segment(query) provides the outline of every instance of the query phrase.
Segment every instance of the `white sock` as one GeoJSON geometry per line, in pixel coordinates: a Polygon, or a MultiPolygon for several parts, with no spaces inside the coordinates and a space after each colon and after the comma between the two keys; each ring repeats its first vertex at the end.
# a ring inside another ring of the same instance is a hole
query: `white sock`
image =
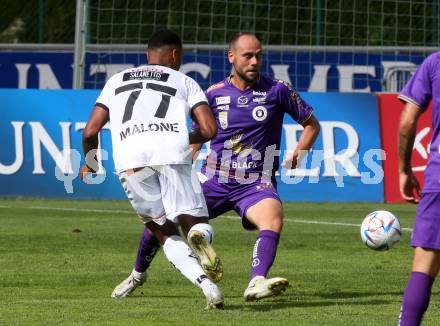
{"type": "Polygon", "coordinates": [[[213,242],[214,236],[214,230],[212,226],[210,224],[206,223],[198,223],[191,227],[190,232],[194,230],[201,232],[203,234],[204,238],[208,240],[207,242],[210,244],[214,243],[213,242]]]}
{"type": "Polygon", "coordinates": [[[198,286],[201,288],[205,296],[209,295],[211,293],[212,289],[213,288],[217,288],[217,285],[214,283],[208,278],[204,278],[198,286]]]}
{"type": "Polygon", "coordinates": [[[132,275],[135,279],[140,280],[142,279],[146,272],[140,273],[142,272],[137,272],[134,268],[132,271],[132,275]]]}
{"type": "Polygon", "coordinates": [[[205,273],[199,263],[196,256],[187,244],[183,240],[180,236],[174,235],[166,240],[163,246],[163,250],[167,258],[173,265],[177,269],[192,283],[199,287],[203,280],[207,277],[205,273]]]}
{"type": "Polygon", "coordinates": [[[264,279],[264,276],[256,276],[252,279],[251,279],[248,285],[248,287],[253,286],[258,279],[264,279]]]}

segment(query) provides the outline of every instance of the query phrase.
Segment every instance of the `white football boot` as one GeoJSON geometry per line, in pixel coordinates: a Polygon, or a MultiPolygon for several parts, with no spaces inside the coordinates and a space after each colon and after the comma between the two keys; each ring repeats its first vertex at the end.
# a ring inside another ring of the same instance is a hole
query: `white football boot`
{"type": "Polygon", "coordinates": [[[137,278],[133,276],[133,273],[117,286],[116,287],[113,291],[111,297],[116,298],[121,298],[126,297],[130,295],[134,292],[137,287],[142,286],[145,282],[147,278],[147,272],[143,272],[145,273],[141,273],[141,277],[137,278]]]}
{"type": "Polygon", "coordinates": [[[201,287],[205,296],[207,301],[207,305],[205,309],[209,310],[210,309],[222,309],[224,306],[224,297],[222,293],[215,283],[208,279],[206,279],[201,287]]]}
{"type": "Polygon", "coordinates": [[[220,259],[213,248],[205,238],[202,232],[195,230],[189,232],[187,237],[188,243],[191,248],[195,253],[198,258],[203,269],[209,278],[211,280],[216,283],[220,281],[223,277],[223,265],[220,259]]]}
{"type": "Polygon", "coordinates": [[[249,284],[244,293],[244,297],[245,301],[253,301],[269,297],[277,296],[284,292],[289,284],[289,282],[286,278],[276,277],[267,279],[261,276],[262,277],[255,277],[249,284]]]}

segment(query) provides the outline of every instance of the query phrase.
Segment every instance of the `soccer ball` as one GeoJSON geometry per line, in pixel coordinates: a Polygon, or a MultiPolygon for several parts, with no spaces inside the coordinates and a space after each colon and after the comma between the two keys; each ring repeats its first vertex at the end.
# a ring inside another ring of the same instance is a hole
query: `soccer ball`
{"type": "Polygon", "coordinates": [[[382,251],[384,250],[388,250],[396,244],[400,239],[402,232],[400,223],[397,217],[390,212],[382,210],[375,211],[367,215],[363,221],[360,232],[361,234],[362,240],[366,246],[374,250],[382,251]]]}

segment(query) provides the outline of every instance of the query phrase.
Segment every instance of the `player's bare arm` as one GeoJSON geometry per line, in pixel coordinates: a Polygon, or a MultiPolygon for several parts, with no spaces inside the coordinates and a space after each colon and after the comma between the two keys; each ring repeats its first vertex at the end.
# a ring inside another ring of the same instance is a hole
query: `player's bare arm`
{"type": "Polygon", "coordinates": [[[194,144],[190,144],[190,148],[192,160],[194,163],[194,161],[197,157],[199,153],[202,146],[202,144],[198,143],[194,144]]]}
{"type": "Polygon", "coordinates": [[[301,124],[304,128],[300,138],[296,147],[293,153],[289,154],[285,160],[282,165],[283,167],[291,169],[295,169],[301,160],[303,154],[307,152],[313,145],[320,131],[320,125],[318,121],[314,115],[311,115],[308,119],[301,124]]]}
{"type": "Polygon", "coordinates": [[[401,114],[399,123],[398,134],[398,145],[399,167],[399,179],[400,191],[402,198],[409,202],[417,203],[420,196],[420,186],[412,171],[411,164],[411,156],[416,134],[417,121],[422,113],[422,110],[417,106],[411,102],[407,102],[401,114]]]}
{"type": "Polygon", "coordinates": [[[407,102],[401,114],[399,123],[398,142],[399,166],[399,179],[400,191],[402,198],[409,202],[417,203],[420,196],[420,186],[412,171],[411,164],[411,155],[416,133],[417,122],[422,112],[419,107],[412,103],[407,102]]]}
{"type": "Polygon", "coordinates": [[[210,108],[205,104],[201,104],[192,110],[192,118],[199,124],[199,129],[195,129],[189,134],[189,138],[190,144],[201,144],[212,139],[216,135],[217,131],[217,125],[210,108]]]}
{"type": "Polygon", "coordinates": [[[89,162],[87,160],[87,154],[91,150],[96,150],[98,147],[98,141],[99,143],[98,135],[103,126],[109,121],[109,115],[108,111],[100,106],[96,105],[94,108],[84,129],[83,134],[82,142],[84,155],[86,156],[86,164],[81,168],[80,175],[82,180],[84,173],[93,172],[97,171],[96,160],[93,160],[89,162]]]}

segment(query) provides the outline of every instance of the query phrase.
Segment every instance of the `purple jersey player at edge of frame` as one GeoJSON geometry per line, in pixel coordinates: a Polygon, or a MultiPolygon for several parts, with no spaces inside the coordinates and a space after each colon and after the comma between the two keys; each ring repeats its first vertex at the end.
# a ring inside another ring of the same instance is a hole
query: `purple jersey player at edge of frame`
{"type": "Polygon", "coordinates": [[[425,178],[425,182],[423,192],[440,192],[440,51],[428,57],[422,64],[410,80],[401,91],[398,97],[401,101],[413,103],[423,111],[427,109],[431,100],[433,105],[432,116],[432,137],[430,147],[430,157],[424,174],[425,178]]]}
{"type": "Polygon", "coordinates": [[[411,272],[408,280],[403,298],[399,319],[399,326],[419,326],[429,305],[433,283],[440,269],[440,52],[436,52],[427,57],[414,74],[398,96],[405,104],[400,117],[399,126],[399,178],[401,197],[409,202],[419,203],[414,224],[414,228],[411,239],[411,246],[415,248],[411,272]],[[430,148],[430,155],[425,172],[425,184],[421,196],[419,184],[413,173],[411,165],[411,156],[414,144],[418,119],[428,107],[431,100],[433,105],[432,116],[432,126],[433,130],[430,148]]]}

